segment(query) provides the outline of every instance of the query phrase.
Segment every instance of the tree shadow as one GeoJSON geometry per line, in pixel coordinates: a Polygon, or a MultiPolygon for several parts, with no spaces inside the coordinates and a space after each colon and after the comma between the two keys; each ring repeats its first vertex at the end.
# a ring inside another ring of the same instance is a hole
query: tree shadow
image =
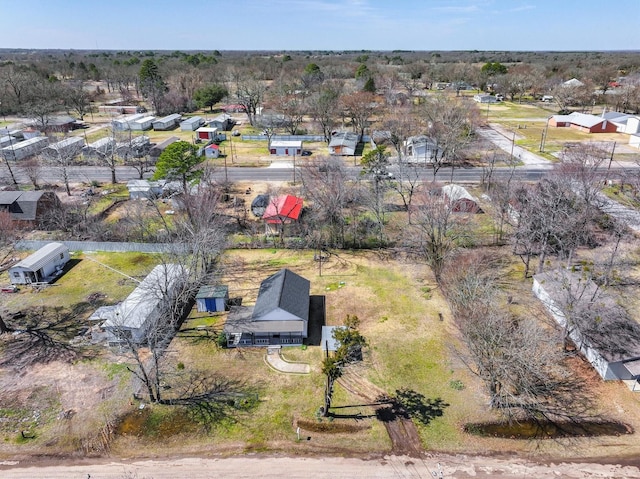
{"type": "MultiPolygon", "coordinates": [[[[428,399],[423,395],[413,390],[406,389],[396,390],[396,395],[388,400],[389,406],[380,408],[376,410],[376,415],[379,420],[383,422],[389,422],[400,418],[407,419],[413,419],[427,426],[434,418],[443,416],[444,409],[450,405],[440,398],[428,399]]],[[[383,398],[379,400],[382,402],[383,398]]]]}

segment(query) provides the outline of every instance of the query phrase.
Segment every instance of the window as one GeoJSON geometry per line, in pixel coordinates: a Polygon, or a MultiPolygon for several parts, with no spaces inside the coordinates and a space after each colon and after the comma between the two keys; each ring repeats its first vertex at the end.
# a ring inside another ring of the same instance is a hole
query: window
{"type": "Polygon", "coordinates": [[[64,253],[61,253],[60,255],[60,259],[63,259],[64,257],[64,253]]]}
{"type": "Polygon", "coordinates": [[[19,278],[20,277],[20,273],[18,272],[13,272],[13,276],[16,278],[19,278]]]}
{"type": "Polygon", "coordinates": [[[270,149],[270,154],[276,154],[276,149],[270,149]]]}
{"type": "Polygon", "coordinates": [[[255,340],[255,344],[269,344],[269,339],[266,339],[258,338],[255,340]]]}

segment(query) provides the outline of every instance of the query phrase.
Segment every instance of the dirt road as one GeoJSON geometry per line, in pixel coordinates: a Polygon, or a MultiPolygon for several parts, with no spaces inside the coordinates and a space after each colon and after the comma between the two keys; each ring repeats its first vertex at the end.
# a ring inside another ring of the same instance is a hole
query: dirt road
{"type": "Polygon", "coordinates": [[[579,478],[640,478],[640,469],[634,466],[627,466],[585,463],[537,464],[518,459],[514,460],[464,456],[429,455],[423,459],[395,456],[367,460],[352,458],[328,457],[314,457],[304,458],[261,456],[248,456],[225,458],[184,458],[178,459],[99,462],[84,461],[69,465],[44,465],[12,464],[8,461],[0,462],[0,478],[7,479],[166,479],[253,478],[307,478],[320,479],[431,478],[469,478],[473,477],[514,479],[579,478]]]}

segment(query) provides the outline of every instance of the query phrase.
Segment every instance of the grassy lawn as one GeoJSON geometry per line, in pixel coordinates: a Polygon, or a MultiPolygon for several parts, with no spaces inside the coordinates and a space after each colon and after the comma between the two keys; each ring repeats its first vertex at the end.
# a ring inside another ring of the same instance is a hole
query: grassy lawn
{"type": "Polygon", "coordinates": [[[487,118],[487,110],[489,121],[498,122],[505,120],[532,118],[546,118],[556,113],[552,110],[535,105],[523,103],[521,104],[516,102],[504,101],[499,103],[486,105],[478,105],[483,118],[487,118]]]}
{"type": "MultiPolygon", "coordinates": [[[[107,253],[97,252],[95,253],[73,253],[70,261],[65,268],[65,273],[52,285],[39,291],[23,286],[18,294],[2,295],[3,307],[9,310],[15,311],[33,306],[67,307],[79,303],[85,302],[87,297],[94,292],[105,294],[104,302],[110,304],[120,301],[126,297],[135,287],[136,283],[124,275],[140,279],[144,277],[159,261],[157,255],[138,253],[107,253]],[[120,274],[108,267],[124,273],[120,274]]],[[[9,282],[7,271],[0,274],[0,284],[5,284],[9,282]]],[[[23,257],[28,256],[29,252],[22,252],[23,257]]]]}

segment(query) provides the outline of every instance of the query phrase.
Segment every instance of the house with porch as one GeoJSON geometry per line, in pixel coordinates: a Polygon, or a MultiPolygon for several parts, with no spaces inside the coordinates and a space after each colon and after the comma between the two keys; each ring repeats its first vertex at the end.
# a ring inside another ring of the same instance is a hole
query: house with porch
{"type": "Polygon", "coordinates": [[[429,164],[434,162],[440,153],[440,149],[436,143],[430,138],[424,135],[408,137],[404,144],[406,152],[405,160],[409,163],[424,164],[429,164]]]}
{"type": "Polygon", "coordinates": [[[328,146],[330,155],[351,156],[355,155],[358,143],[359,143],[359,137],[356,133],[346,132],[336,132],[332,136],[328,146]]]}
{"type": "Polygon", "coordinates": [[[301,345],[308,334],[308,326],[310,310],[310,281],[288,269],[283,269],[262,281],[254,308],[240,306],[232,308],[224,327],[228,347],[268,346],[273,345],[290,346],[301,345]]]}

